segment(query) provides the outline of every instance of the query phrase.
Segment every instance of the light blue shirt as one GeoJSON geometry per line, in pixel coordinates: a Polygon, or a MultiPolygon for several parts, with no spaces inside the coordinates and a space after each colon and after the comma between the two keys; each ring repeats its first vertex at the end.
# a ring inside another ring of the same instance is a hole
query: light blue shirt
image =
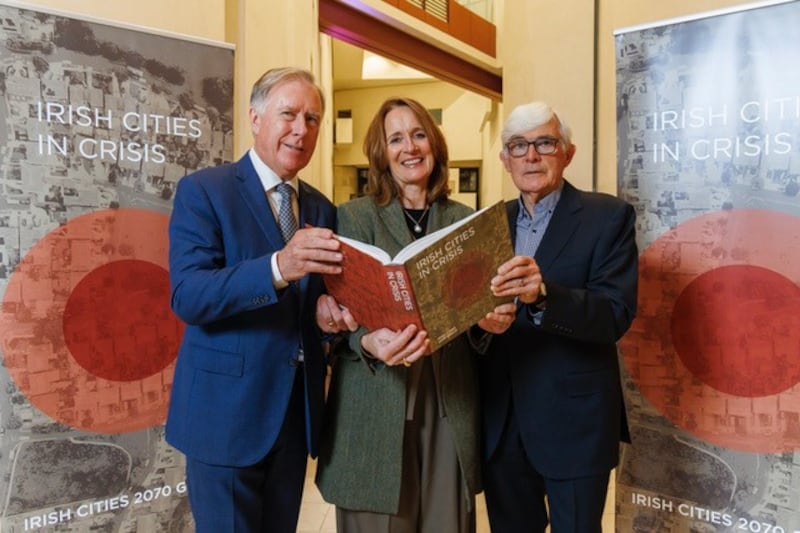
{"type": "MultiPolygon", "coordinates": [[[[515,251],[517,255],[523,255],[534,257],[551,219],[555,208],[560,198],[563,187],[563,180],[558,188],[541,199],[534,206],[532,217],[527,210],[521,196],[519,198],[519,211],[516,221],[516,228],[515,251]]],[[[536,326],[541,325],[542,317],[544,312],[529,305],[528,312],[536,326]]]]}
{"type": "Polygon", "coordinates": [[[548,226],[554,210],[559,200],[563,187],[563,180],[558,188],[537,202],[534,207],[532,216],[527,210],[520,195],[518,201],[520,206],[516,221],[516,230],[515,251],[517,255],[525,255],[534,257],[548,226]]]}

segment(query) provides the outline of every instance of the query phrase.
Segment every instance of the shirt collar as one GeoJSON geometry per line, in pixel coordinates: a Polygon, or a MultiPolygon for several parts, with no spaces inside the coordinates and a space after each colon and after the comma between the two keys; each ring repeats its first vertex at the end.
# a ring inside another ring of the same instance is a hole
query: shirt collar
{"type": "MultiPolygon", "coordinates": [[[[283,181],[269,166],[262,161],[253,148],[249,149],[249,156],[259,178],[265,191],[270,191],[283,181]]],[[[299,185],[297,175],[291,179],[286,181],[297,193],[299,185]]]]}
{"type": "MultiPolygon", "coordinates": [[[[553,210],[559,201],[564,185],[564,181],[562,180],[556,189],[541,199],[535,204],[533,216],[553,210]]],[[[520,215],[524,218],[530,218],[531,216],[527,211],[521,194],[518,199],[520,215]]]]}

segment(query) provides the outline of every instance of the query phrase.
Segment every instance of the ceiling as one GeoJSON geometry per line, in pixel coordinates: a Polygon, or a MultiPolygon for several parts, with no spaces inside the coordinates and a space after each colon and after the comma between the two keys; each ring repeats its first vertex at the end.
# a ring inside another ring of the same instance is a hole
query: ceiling
{"type": "MultiPolygon", "coordinates": [[[[335,38],[331,39],[332,51],[333,90],[347,90],[415,84],[430,82],[438,82],[439,80],[429,77],[424,79],[416,78],[398,78],[362,79],[362,68],[365,57],[365,50],[335,38]]],[[[407,69],[407,67],[400,65],[400,69],[407,69]]],[[[395,67],[399,66],[394,62],[395,67]]]]}

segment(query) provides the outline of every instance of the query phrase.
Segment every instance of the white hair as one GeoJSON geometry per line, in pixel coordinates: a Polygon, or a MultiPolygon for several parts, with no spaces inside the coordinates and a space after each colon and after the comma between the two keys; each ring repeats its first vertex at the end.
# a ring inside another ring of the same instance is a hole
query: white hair
{"type": "Polygon", "coordinates": [[[560,116],[556,112],[548,103],[538,101],[528,103],[519,105],[513,109],[505,121],[501,134],[501,139],[503,146],[512,138],[539,127],[545,124],[555,117],[559,124],[559,131],[562,142],[567,146],[571,145],[571,130],[569,126],[561,120],[560,116]]]}

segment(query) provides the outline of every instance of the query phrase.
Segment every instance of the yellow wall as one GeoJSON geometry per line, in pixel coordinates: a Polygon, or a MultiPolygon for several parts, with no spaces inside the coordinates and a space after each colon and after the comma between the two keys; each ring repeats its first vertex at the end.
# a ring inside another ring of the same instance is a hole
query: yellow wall
{"type": "MultiPolygon", "coordinates": [[[[517,105],[534,100],[548,101],[571,126],[577,150],[575,158],[565,173],[568,179],[579,188],[592,188],[592,152],[594,101],[593,93],[594,89],[594,1],[582,0],[505,0],[503,13],[499,20],[498,34],[503,41],[500,56],[503,67],[503,110],[501,120],[517,105]]],[[[505,198],[517,196],[511,180],[505,175],[502,194],[505,198]]]]}
{"type": "Polygon", "coordinates": [[[88,17],[161,30],[216,41],[223,41],[225,36],[224,17],[219,15],[224,13],[225,0],[202,0],[180,1],[150,0],[122,1],[96,0],[25,0],[27,4],[40,6],[68,14],[77,14],[88,17]]]}

